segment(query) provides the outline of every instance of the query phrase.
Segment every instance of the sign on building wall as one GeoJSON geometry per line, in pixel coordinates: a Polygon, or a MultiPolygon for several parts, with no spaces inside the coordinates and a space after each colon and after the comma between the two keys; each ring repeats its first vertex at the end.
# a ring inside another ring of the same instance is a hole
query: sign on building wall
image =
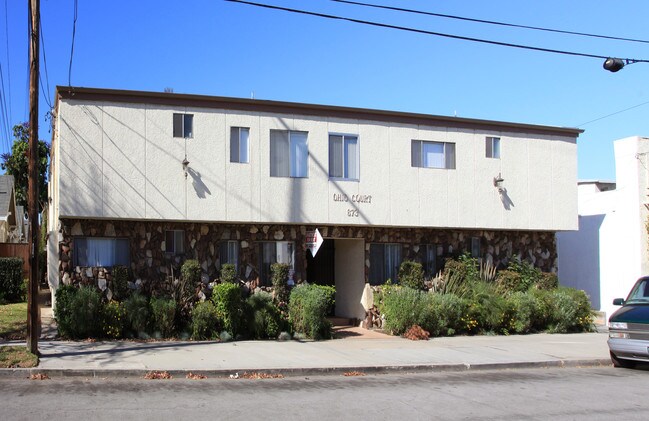
{"type": "Polygon", "coordinates": [[[316,230],[311,230],[306,232],[306,237],[305,235],[307,249],[311,251],[312,256],[315,257],[316,254],[323,242],[323,239],[317,228],[316,230]]]}

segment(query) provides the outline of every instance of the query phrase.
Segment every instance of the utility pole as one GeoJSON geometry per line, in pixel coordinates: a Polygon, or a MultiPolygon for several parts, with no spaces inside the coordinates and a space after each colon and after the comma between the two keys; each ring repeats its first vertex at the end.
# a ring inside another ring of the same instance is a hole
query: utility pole
{"type": "Polygon", "coordinates": [[[28,186],[28,210],[30,225],[30,267],[28,289],[27,340],[27,347],[31,353],[38,354],[38,346],[40,318],[38,302],[38,269],[39,229],[38,176],[38,114],[39,52],[40,8],[39,0],[28,0],[29,6],[31,30],[29,39],[30,45],[29,55],[30,59],[30,75],[29,94],[30,106],[29,129],[28,186]]]}

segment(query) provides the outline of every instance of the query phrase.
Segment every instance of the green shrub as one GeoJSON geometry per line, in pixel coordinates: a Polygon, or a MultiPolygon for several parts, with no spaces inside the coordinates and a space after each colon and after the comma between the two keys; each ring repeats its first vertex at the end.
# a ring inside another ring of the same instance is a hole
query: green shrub
{"type": "Polygon", "coordinates": [[[521,277],[521,285],[519,290],[522,291],[529,289],[529,287],[537,283],[541,277],[541,271],[530,263],[526,261],[522,261],[518,259],[514,259],[510,261],[508,266],[508,270],[518,273],[521,277]]]}
{"type": "Polygon", "coordinates": [[[584,291],[566,287],[562,287],[550,292],[552,299],[552,314],[550,320],[549,330],[558,333],[591,331],[593,328],[593,314],[588,297],[584,291]]]}
{"type": "MultiPolygon", "coordinates": [[[[417,324],[426,329],[431,325],[430,317],[424,313],[426,309],[426,304],[424,300],[427,294],[421,291],[406,287],[392,288],[383,296],[381,313],[385,316],[384,328],[397,336],[402,334],[413,325],[417,324]]],[[[427,310],[433,310],[430,306],[427,310]]]]}
{"type": "Polygon", "coordinates": [[[468,254],[464,253],[456,259],[448,259],[445,263],[444,270],[449,270],[454,272],[466,283],[472,283],[480,280],[480,270],[478,260],[472,257],[468,254]]]}
{"type": "Polygon", "coordinates": [[[202,270],[198,261],[193,259],[190,259],[185,261],[181,267],[181,278],[190,284],[192,288],[201,281],[201,274],[202,270]]]}
{"type": "Polygon", "coordinates": [[[421,263],[410,261],[403,261],[399,267],[398,276],[398,280],[400,285],[411,288],[417,290],[424,290],[424,272],[421,263]]]}
{"type": "Polygon", "coordinates": [[[150,311],[147,297],[139,293],[133,293],[128,299],[124,301],[124,307],[126,311],[127,326],[135,336],[143,338],[147,337],[146,332],[147,333],[150,316],[150,311]]]}
{"type": "Polygon", "coordinates": [[[215,305],[210,301],[205,301],[197,304],[193,309],[191,322],[192,330],[192,338],[196,340],[214,339],[222,327],[219,324],[217,311],[215,305]]]}
{"type": "Polygon", "coordinates": [[[530,333],[544,323],[540,319],[540,302],[534,294],[530,292],[525,292],[517,291],[508,296],[508,300],[514,312],[511,327],[513,332],[520,334],[530,333]]]}
{"type": "Polygon", "coordinates": [[[74,329],[72,308],[74,299],[78,291],[77,287],[70,285],[62,285],[57,288],[55,295],[56,299],[56,303],[54,311],[54,314],[57,324],[59,335],[65,338],[70,338],[74,336],[73,333],[74,329]]]}
{"type": "Polygon", "coordinates": [[[13,257],[0,257],[0,302],[4,301],[12,303],[13,302],[19,302],[23,300],[23,262],[21,258],[13,257]]]}
{"type": "Polygon", "coordinates": [[[237,275],[235,265],[230,263],[226,263],[221,266],[221,281],[224,282],[236,283],[237,281],[237,275]]]}
{"type": "Polygon", "coordinates": [[[326,317],[329,304],[326,292],[322,289],[314,285],[301,285],[294,288],[291,292],[288,305],[289,315],[289,319],[295,332],[303,334],[312,339],[327,339],[331,337],[331,324],[326,317]]]}
{"type": "Polygon", "coordinates": [[[219,320],[224,329],[230,333],[234,337],[240,333],[242,322],[244,306],[241,289],[237,284],[231,283],[221,283],[214,287],[212,293],[212,299],[216,308],[219,320]]]}
{"type": "Polygon", "coordinates": [[[428,312],[437,316],[438,319],[434,325],[428,326],[427,330],[436,336],[449,336],[466,331],[465,315],[468,314],[468,310],[469,304],[468,300],[462,298],[454,294],[428,294],[427,302],[427,306],[434,306],[435,310],[428,312]]]}
{"type": "Polygon", "coordinates": [[[103,312],[103,305],[101,292],[96,288],[92,286],[82,286],[74,295],[70,303],[71,307],[71,326],[70,337],[78,339],[99,337],[101,333],[103,312]]]}
{"type": "Polygon", "coordinates": [[[524,283],[521,275],[517,272],[509,270],[502,270],[497,273],[496,282],[498,289],[501,293],[506,294],[516,292],[522,292],[527,290],[529,286],[524,283]]]}
{"type": "Polygon", "coordinates": [[[246,310],[248,322],[248,329],[254,339],[277,338],[282,330],[283,324],[279,310],[274,303],[271,295],[265,292],[261,291],[250,296],[246,301],[246,310]]]}
{"type": "Polygon", "coordinates": [[[474,284],[469,298],[469,306],[467,327],[470,333],[475,333],[481,330],[486,332],[501,333],[507,333],[511,328],[511,321],[513,314],[513,308],[503,296],[498,291],[496,286],[490,283],[481,281],[474,284]]]}
{"type": "Polygon", "coordinates": [[[535,303],[535,310],[534,317],[532,321],[532,331],[543,331],[547,329],[551,322],[553,311],[553,302],[554,298],[551,291],[544,290],[540,290],[532,288],[527,292],[534,297],[535,303]]]}
{"type": "Polygon", "coordinates": [[[335,308],[335,298],[336,290],[334,286],[324,285],[319,285],[315,284],[316,287],[320,289],[326,294],[327,306],[327,315],[333,315],[335,308]]]}
{"type": "Polygon", "coordinates": [[[114,266],[112,270],[112,276],[113,296],[117,301],[121,301],[125,300],[128,296],[129,291],[128,286],[128,278],[129,280],[128,268],[125,266],[114,266]]]}
{"type": "Polygon", "coordinates": [[[123,337],[127,321],[126,316],[126,311],[123,304],[116,301],[110,301],[104,306],[103,313],[102,333],[105,336],[112,339],[119,339],[123,337]]]}
{"type": "Polygon", "coordinates": [[[543,290],[553,290],[559,287],[559,281],[557,275],[554,273],[543,272],[540,276],[536,283],[536,288],[543,290]]]}
{"type": "Polygon", "coordinates": [[[289,298],[289,288],[287,284],[288,277],[290,269],[289,265],[281,263],[275,263],[271,265],[271,279],[273,288],[274,298],[277,303],[284,303],[288,302],[289,298]]]}
{"type": "Polygon", "coordinates": [[[166,298],[157,298],[153,297],[150,301],[151,312],[155,331],[159,332],[164,337],[170,337],[174,331],[174,324],[176,313],[176,304],[175,300],[166,298]]]}

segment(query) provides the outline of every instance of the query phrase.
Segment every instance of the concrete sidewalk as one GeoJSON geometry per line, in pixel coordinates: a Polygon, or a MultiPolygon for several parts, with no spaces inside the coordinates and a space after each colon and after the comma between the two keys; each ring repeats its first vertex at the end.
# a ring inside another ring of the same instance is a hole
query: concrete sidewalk
{"type": "Polygon", "coordinates": [[[246,341],[222,343],[216,342],[133,342],[129,341],[97,342],[42,341],[38,345],[41,353],[39,367],[32,369],[0,369],[0,377],[13,376],[22,377],[34,373],[45,373],[51,376],[118,377],[140,377],[152,370],[167,371],[176,376],[191,372],[216,377],[253,372],[280,373],[286,376],[326,374],[340,374],[351,371],[370,373],[393,371],[438,371],[504,368],[610,365],[606,333],[586,333],[581,334],[545,334],[498,336],[465,336],[446,338],[434,338],[427,341],[412,341],[397,337],[382,339],[359,339],[351,338],[316,342],[306,341],[246,341]]]}

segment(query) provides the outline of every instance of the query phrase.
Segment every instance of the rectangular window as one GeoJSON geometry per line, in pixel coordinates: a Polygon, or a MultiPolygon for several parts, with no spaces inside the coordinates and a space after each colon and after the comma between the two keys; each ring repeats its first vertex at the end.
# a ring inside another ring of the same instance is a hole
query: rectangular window
{"type": "Polygon", "coordinates": [[[173,113],[173,137],[184,138],[193,138],[193,114],[187,114],[173,113]]]}
{"type": "Polygon", "coordinates": [[[470,241],[471,249],[471,257],[476,258],[481,258],[480,237],[472,237],[470,241]]]}
{"type": "Polygon", "coordinates": [[[274,263],[284,263],[289,265],[291,269],[294,269],[294,242],[260,242],[260,265],[260,278],[262,285],[271,285],[271,265],[274,263]]]}
{"type": "Polygon", "coordinates": [[[455,169],[455,144],[453,143],[412,140],[411,149],[411,163],[412,167],[432,168],[455,169]]]}
{"type": "Polygon", "coordinates": [[[229,263],[234,265],[236,270],[238,271],[239,265],[239,245],[238,241],[225,241],[220,243],[219,248],[219,252],[220,264],[229,263]]]}
{"type": "Polygon", "coordinates": [[[308,177],[308,155],[307,132],[272,130],[270,132],[270,175],[273,177],[287,177],[304,178],[308,177]]]}
{"type": "Polygon", "coordinates": [[[249,128],[237,127],[231,127],[230,144],[230,162],[243,163],[249,163],[249,128]]]}
{"type": "Polygon", "coordinates": [[[167,230],[165,233],[165,252],[173,254],[180,254],[184,253],[184,244],[185,234],[183,230],[167,230]]]}
{"type": "Polygon", "coordinates": [[[401,263],[401,244],[384,244],[372,243],[370,246],[370,261],[369,282],[373,285],[379,285],[384,283],[389,279],[397,283],[397,276],[399,267],[401,263]]]}
{"type": "Polygon", "coordinates": [[[437,273],[436,259],[437,251],[437,246],[429,244],[420,246],[423,254],[422,263],[423,268],[425,277],[430,278],[434,277],[437,273]]]}
{"type": "Polygon", "coordinates": [[[333,178],[340,178],[350,180],[359,180],[359,165],[358,136],[342,135],[329,135],[329,176],[333,178]]]}
{"type": "Polygon", "coordinates": [[[130,265],[129,250],[129,240],[118,238],[102,238],[76,237],[74,240],[74,250],[73,257],[75,266],[90,267],[110,267],[118,265],[122,265],[126,266],[130,265]]]}
{"type": "Polygon", "coordinates": [[[486,158],[500,158],[500,137],[486,137],[486,158]]]}

